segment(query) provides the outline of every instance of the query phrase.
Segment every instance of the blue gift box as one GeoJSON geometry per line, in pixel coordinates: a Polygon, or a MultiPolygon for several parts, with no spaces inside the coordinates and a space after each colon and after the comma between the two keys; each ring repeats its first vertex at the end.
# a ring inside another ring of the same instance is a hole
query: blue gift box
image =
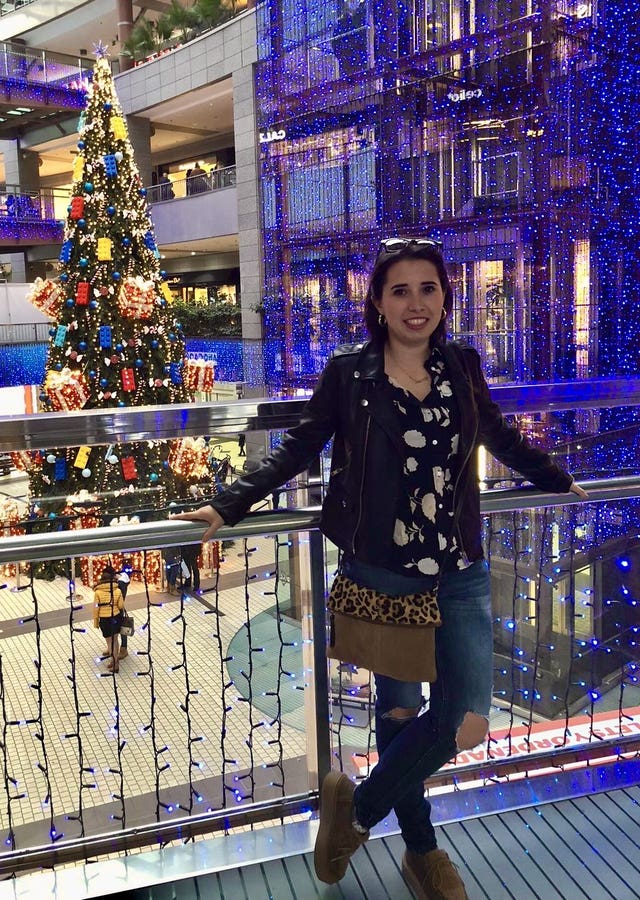
{"type": "Polygon", "coordinates": [[[109,177],[116,177],[118,173],[117,166],[117,162],[114,154],[108,154],[103,157],[105,168],[106,175],[109,177]]]}
{"type": "Polygon", "coordinates": [[[111,347],[112,343],[112,331],[111,326],[102,325],[104,326],[100,326],[99,335],[99,341],[101,349],[106,349],[111,347]]]}

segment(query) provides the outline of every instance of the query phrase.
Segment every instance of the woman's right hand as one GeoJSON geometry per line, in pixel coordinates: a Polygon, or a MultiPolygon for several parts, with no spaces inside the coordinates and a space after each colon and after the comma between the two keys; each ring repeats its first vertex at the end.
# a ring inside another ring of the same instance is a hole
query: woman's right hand
{"type": "Polygon", "coordinates": [[[210,505],[206,505],[198,509],[170,515],[170,518],[188,521],[202,521],[207,523],[207,528],[202,538],[202,542],[206,542],[212,540],[219,528],[225,524],[224,520],[216,510],[210,505]]]}

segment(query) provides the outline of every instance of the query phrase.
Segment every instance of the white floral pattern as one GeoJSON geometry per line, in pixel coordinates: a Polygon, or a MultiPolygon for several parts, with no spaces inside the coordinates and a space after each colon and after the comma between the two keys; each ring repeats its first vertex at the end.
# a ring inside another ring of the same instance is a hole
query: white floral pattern
{"type": "Polygon", "coordinates": [[[452,553],[456,566],[463,568],[466,564],[463,560],[455,539],[451,533],[452,505],[459,450],[458,412],[450,382],[446,377],[444,362],[440,353],[434,349],[428,368],[432,378],[432,389],[422,402],[389,377],[389,388],[398,422],[398,431],[402,446],[406,447],[403,471],[407,491],[398,501],[393,537],[397,569],[428,575],[438,575],[444,554],[452,553]]]}
{"type": "Polygon", "coordinates": [[[426,446],[426,439],[423,433],[417,430],[408,430],[403,435],[405,443],[409,446],[415,448],[420,448],[426,446]]]}
{"type": "Polygon", "coordinates": [[[417,460],[413,457],[407,457],[405,464],[405,468],[407,472],[414,472],[418,469],[418,464],[417,460]]]}

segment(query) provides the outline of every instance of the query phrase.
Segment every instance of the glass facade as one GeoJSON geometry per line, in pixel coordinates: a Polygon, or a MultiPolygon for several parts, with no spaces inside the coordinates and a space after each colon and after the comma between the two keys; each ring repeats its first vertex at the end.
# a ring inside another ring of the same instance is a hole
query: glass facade
{"type": "Polygon", "coordinates": [[[313,376],[336,342],[362,337],[361,313],[366,273],[379,239],[390,234],[430,235],[442,238],[455,285],[454,333],[477,346],[493,379],[505,381],[551,380],[635,372],[634,346],[640,329],[631,283],[637,263],[638,203],[628,195],[639,151],[633,137],[638,101],[631,87],[637,77],[632,61],[638,19],[629,5],[521,0],[443,0],[291,2],[268,0],[259,7],[258,107],[263,114],[261,151],[265,273],[265,316],[269,338],[267,369],[272,389],[313,376]],[[615,23],[617,40],[596,40],[615,23]]]}

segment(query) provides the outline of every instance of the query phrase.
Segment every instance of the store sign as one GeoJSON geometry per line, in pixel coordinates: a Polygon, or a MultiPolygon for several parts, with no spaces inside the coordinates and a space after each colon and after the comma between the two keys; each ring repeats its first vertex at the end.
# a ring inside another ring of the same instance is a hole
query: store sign
{"type": "MultiPolygon", "coordinates": [[[[491,759],[522,758],[533,752],[560,749],[598,748],[598,741],[595,735],[607,739],[615,738],[621,735],[640,735],[640,707],[625,708],[622,718],[616,710],[594,714],[592,719],[586,715],[569,719],[567,734],[565,734],[565,722],[555,723],[551,722],[533,723],[531,728],[525,725],[491,732],[491,757],[488,756],[486,741],[476,749],[459,752],[454,761],[443,766],[444,770],[477,763],[490,763],[491,759]]],[[[369,763],[354,759],[360,775],[366,776],[370,767],[378,762],[378,754],[373,751],[368,754],[369,763]]],[[[601,762],[609,758],[612,752],[610,748],[603,750],[601,762]]],[[[583,762],[565,764],[565,769],[584,766],[583,762]]],[[[472,787],[476,782],[466,782],[459,787],[472,787]]],[[[540,768],[539,775],[553,770],[540,768]]],[[[437,788],[434,793],[439,793],[450,788],[437,788]]],[[[523,773],[519,775],[512,774],[510,778],[525,777],[523,773]]]]}
{"type": "Polygon", "coordinates": [[[284,140],[286,137],[286,132],[283,128],[278,130],[268,130],[263,132],[259,132],[259,140],[261,144],[274,142],[275,141],[284,140]]]}
{"type": "Polygon", "coordinates": [[[456,103],[467,100],[477,99],[483,96],[483,92],[482,88],[468,89],[469,88],[464,88],[456,92],[452,91],[447,94],[447,99],[454,103],[456,103]]]}

